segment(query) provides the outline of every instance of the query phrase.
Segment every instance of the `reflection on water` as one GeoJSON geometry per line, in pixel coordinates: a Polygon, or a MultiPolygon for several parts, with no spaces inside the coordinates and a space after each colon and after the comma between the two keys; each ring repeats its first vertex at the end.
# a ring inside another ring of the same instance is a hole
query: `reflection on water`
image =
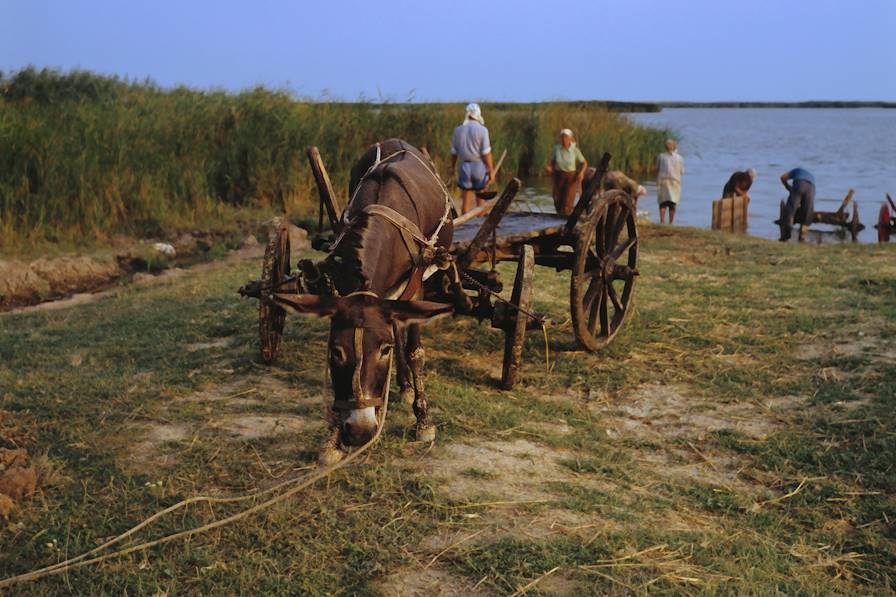
{"type": "MultiPolygon", "coordinates": [[[[709,228],[711,220],[711,202],[719,197],[723,186],[732,172],[754,167],[759,173],[751,191],[752,201],[749,208],[750,234],[777,239],[780,231],[773,222],[778,218],[780,200],[787,196],[778,178],[783,172],[800,165],[814,173],[817,183],[816,210],[835,211],[850,188],[856,189],[861,221],[867,227],[859,235],[860,242],[876,242],[876,231],[873,227],[886,192],[896,192],[896,109],[722,109],[682,108],[653,113],[628,115],[633,121],[675,130],[681,139],[679,150],[685,159],[685,173],[682,183],[682,197],[675,223],[709,228]]],[[[850,241],[849,233],[821,234],[832,227],[814,224],[811,240],[827,242],[850,241]]],[[[657,222],[656,186],[647,182],[648,195],[639,200],[639,209],[649,209],[651,219],[657,222]]]]}

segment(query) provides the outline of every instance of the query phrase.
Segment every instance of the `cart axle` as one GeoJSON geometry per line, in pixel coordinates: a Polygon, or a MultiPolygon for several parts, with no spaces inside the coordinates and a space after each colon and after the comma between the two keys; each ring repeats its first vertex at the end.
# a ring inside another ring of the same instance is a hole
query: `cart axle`
{"type": "Polygon", "coordinates": [[[261,280],[252,280],[238,289],[238,292],[241,296],[260,299],[262,294],[263,284],[261,280]]]}

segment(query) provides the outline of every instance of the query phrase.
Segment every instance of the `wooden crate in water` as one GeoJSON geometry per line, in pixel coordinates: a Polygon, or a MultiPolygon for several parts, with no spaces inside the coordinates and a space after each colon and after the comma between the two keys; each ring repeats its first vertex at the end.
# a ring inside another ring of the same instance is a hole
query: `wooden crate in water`
{"type": "Polygon", "coordinates": [[[712,228],[714,229],[741,233],[746,232],[748,223],[748,200],[744,197],[732,197],[716,200],[712,202],[712,228]]]}

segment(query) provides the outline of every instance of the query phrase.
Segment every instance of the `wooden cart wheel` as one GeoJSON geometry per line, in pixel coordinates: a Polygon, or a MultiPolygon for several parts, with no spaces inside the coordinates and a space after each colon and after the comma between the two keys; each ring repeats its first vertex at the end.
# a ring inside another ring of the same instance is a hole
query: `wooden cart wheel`
{"type": "Polygon", "coordinates": [[[885,202],[880,208],[877,228],[878,230],[878,242],[889,242],[891,233],[890,224],[891,214],[888,206],[885,202]]]}
{"type": "Polygon", "coordinates": [[[612,190],[600,197],[590,214],[577,225],[574,231],[575,241],[575,260],[572,273],[570,297],[572,321],[576,337],[586,349],[595,351],[609,344],[617,334],[631,309],[633,289],[637,272],[638,245],[636,213],[633,201],[624,191],[612,190]]]}
{"type": "MultiPolygon", "coordinates": [[[[512,389],[517,379],[518,372],[521,366],[524,339],[529,317],[522,311],[508,307],[508,317],[505,329],[505,344],[502,374],[501,388],[505,390],[512,389]]],[[[534,248],[529,245],[524,245],[521,253],[514,283],[511,301],[514,305],[526,311],[530,311],[532,303],[532,283],[534,271],[534,248]]]]}
{"type": "Polygon", "coordinates": [[[262,292],[259,303],[259,330],[262,359],[268,364],[276,358],[279,351],[286,315],[285,309],[273,303],[268,297],[291,271],[290,262],[290,248],[289,231],[285,226],[269,233],[269,239],[265,252],[261,280],[265,287],[262,292]]]}
{"type": "Polygon", "coordinates": [[[852,219],[850,223],[850,231],[852,242],[857,242],[859,232],[861,231],[862,227],[859,219],[857,202],[853,201],[852,210],[852,219]]]}

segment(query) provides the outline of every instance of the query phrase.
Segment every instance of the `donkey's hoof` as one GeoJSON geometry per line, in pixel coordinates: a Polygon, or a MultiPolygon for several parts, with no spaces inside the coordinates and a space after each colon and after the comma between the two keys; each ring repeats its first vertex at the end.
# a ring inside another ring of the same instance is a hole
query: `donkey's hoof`
{"type": "Polygon", "coordinates": [[[340,448],[328,445],[322,448],[318,456],[318,461],[320,465],[325,467],[337,464],[339,462],[345,457],[345,452],[340,448]]]}
{"type": "Polygon", "coordinates": [[[402,404],[408,405],[412,405],[414,401],[415,396],[412,388],[408,387],[400,390],[400,400],[402,404]]]}
{"type": "Polygon", "coordinates": [[[436,426],[431,424],[426,426],[418,426],[416,430],[416,437],[417,441],[429,443],[434,441],[436,436],[436,426]]]}

